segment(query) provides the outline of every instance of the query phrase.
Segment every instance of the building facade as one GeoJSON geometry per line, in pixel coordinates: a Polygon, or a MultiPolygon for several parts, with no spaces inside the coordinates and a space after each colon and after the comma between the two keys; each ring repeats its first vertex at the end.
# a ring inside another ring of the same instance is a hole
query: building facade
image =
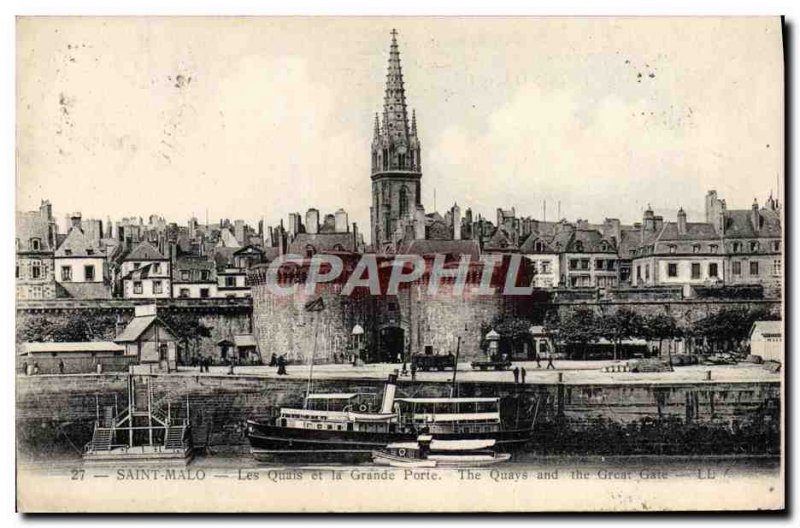
{"type": "Polygon", "coordinates": [[[56,297],[56,289],[54,251],[57,244],[57,225],[52,213],[52,207],[49,201],[42,201],[39,210],[28,212],[18,212],[16,216],[16,238],[15,242],[16,260],[16,296],[18,300],[41,299],[51,299],[56,297]]]}

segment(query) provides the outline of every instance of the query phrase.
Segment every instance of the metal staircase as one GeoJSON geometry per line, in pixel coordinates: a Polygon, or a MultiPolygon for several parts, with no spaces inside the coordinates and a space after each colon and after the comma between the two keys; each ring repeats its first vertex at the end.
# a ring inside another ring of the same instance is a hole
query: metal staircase
{"type": "Polygon", "coordinates": [[[186,447],[185,439],[187,427],[180,425],[182,426],[171,426],[166,428],[165,441],[164,445],[165,449],[176,449],[174,450],[182,449],[186,447]]]}
{"type": "Polygon", "coordinates": [[[110,451],[113,440],[113,436],[114,430],[111,428],[107,428],[95,427],[90,445],[92,450],[97,451],[110,451]]]}

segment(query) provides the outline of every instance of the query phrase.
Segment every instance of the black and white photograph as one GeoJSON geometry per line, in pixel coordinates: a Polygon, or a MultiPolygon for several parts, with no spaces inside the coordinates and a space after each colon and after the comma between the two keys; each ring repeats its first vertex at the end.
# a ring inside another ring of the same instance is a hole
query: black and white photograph
{"type": "Polygon", "coordinates": [[[16,21],[14,388],[17,510],[24,513],[153,512],[366,513],[779,511],[785,509],[785,271],[786,160],[784,20],[775,16],[625,17],[19,16],[16,21]]]}

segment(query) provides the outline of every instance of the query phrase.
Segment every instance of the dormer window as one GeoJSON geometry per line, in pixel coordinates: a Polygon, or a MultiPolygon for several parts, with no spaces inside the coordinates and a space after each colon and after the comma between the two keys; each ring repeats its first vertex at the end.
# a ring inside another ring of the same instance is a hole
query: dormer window
{"type": "Polygon", "coordinates": [[[750,242],[750,252],[758,252],[759,250],[760,245],[759,244],[757,241],[754,241],[750,242]]]}
{"type": "Polygon", "coordinates": [[[94,255],[94,249],[89,248],[86,250],[87,254],[88,255],[94,255]]]}
{"type": "Polygon", "coordinates": [[[65,249],[64,252],[65,256],[72,256],[72,250],[70,249],[65,249]]]}
{"type": "Polygon", "coordinates": [[[605,252],[608,251],[608,244],[604,241],[600,244],[601,251],[605,252]]]}
{"type": "Polygon", "coordinates": [[[777,252],[780,251],[780,241],[773,241],[772,245],[773,249],[773,251],[777,252]]]}
{"type": "Polygon", "coordinates": [[[716,245],[711,245],[710,244],[709,249],[711,253],[716,254],[718,251],[718,246],[716,245]]]}
{"type": "Polygon", "coordinates": [[[544,248],[544,244],[541,241],[537,240],[534,244],[534,250],[537,252],[543,252],[544,248]]]}
{"type": "Polygon", "coordinates": [[[741,250],[741,243],[739,242],[733,242],[732,247],[732,251],[735,253],[739,253],[741,250]]]}
{"type": "Polygon", "coordinates": [[[34,238],[30,239],[30,246],[32,251],[39,251],[41,248],[41,240],[37,238],[34,238]]]}
{"type": "Polygon", "coordinates": [[[670,245],[669,248],[669,253],[671,254],[675,254],[677,250],[677,246],[675,245],[670,245]]]}
{"type": "Polygon", "coordinates": [[[575,246],[576,251],[579,252],[583,252],[583,250],[584,250],[582,241],[576,241],[575,246]]]}
{"type": "Polygon", "coordinates": [[[701,247],[701,245],[699,244],[695,244],[692,246],[692,250],[694,254],[700,253],[701,247]]]}

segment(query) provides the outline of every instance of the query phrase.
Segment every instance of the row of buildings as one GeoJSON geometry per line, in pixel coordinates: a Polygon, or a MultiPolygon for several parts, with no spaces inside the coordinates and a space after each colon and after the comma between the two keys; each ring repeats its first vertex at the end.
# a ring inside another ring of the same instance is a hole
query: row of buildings
{"type": "Polygon", "coordinates": [[[80,214],[70,215],[68,233],[60,235],[49,202],[43,202],[39,210],[17,214],[17,295],[19,299],[124,297],[129,298],[195,298],[250,296],[247,272],[253,265],[272,261],[276,256],[287,253],[308,257],[320,252],[434,255],[443,253],[455,259],[467,254],[476,261],[482,253],[524,254],[535,267],[535,287],[544,288],[588,289],[758,285],[769,295],[780,295],[782,272],[782,246],[781,205],[771,195],[762,206],[755,200],[749,209],[730,209],[713,189],[705,196],[705,219],[691,222],[681,207],[672,220],[655,215],[649,205],[640,222],[625,224],[611,217],[598,224],[584,220],[555,222],[518,217],[515,210],[497,209],[496,223],[454,205],[443,214],[426,211],[422,201],[422,151],[416,113],[408,110],[396,31],[392,32],[382,112],[376,115],[370,151],[371,169],[370,246],[365,243],[362,235],[343,209],[323,215],[316,209],[288,214],[288,225],[267,226],[262,220],[256,229],[239,220],[202,225],[194,217],[183,227],[152,214],[147,221],[127,217],[115,223],[81,219],[80,214]]]}

